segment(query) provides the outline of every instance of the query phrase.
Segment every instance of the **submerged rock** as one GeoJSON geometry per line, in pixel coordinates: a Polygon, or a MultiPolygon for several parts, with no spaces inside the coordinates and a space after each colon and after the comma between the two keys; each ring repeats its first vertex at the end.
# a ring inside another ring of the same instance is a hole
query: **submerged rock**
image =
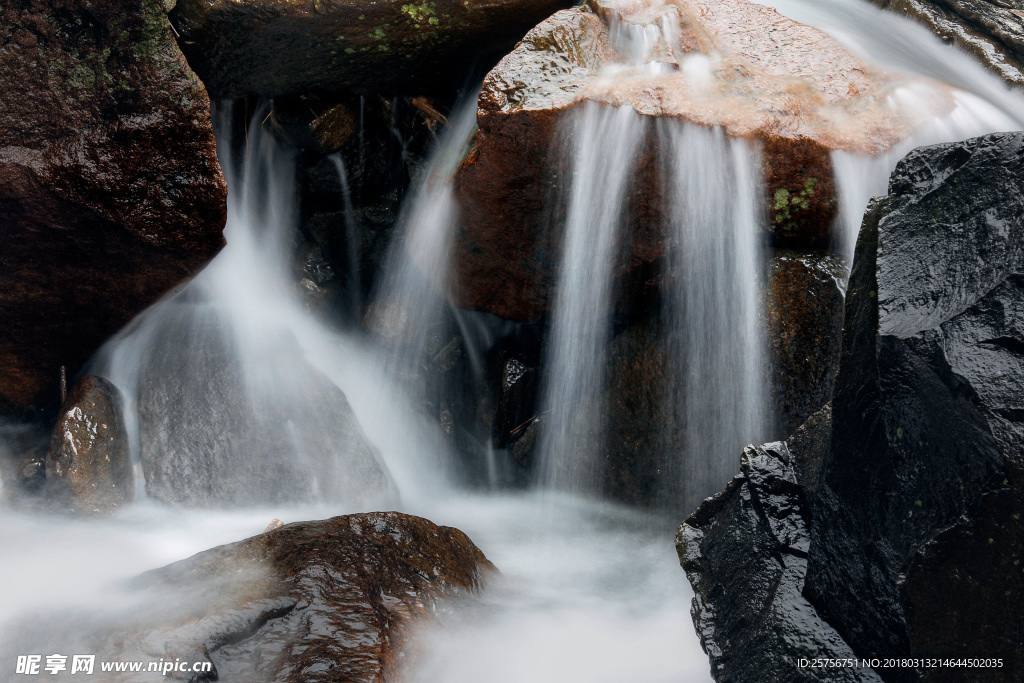
{"type": "Polygon", "coordinates": [[[102,378],[87,375],[79,379],[69,394],[54,429],[45,469],[46,495],[48,502],[81,514],[98,514],[109,513],[134,500],[134,475],[128,439],[122,414],[123,403],[117,388],[102,378]]]}
{"type": "Polygon", "coordinates": [[[477,139],[457,176],[462,217],[456,244],[455,298],[464,306],[484,309],[511,319],[535,319],[546,313],[560,241],[557,217],[544,212],[567,186],[559,158],[560,118],[587,103],[634,109],[638,127],[655,118],[659,128],[651,126],[631,185],[622,275],[658,261],[664,254],[663,190],[660,186],[660,127],[686,123],[721,128],[729,138],[743,138],[760,151],[765,208],[773,238],[779,245],[826,247],[837,209],[830,152],[877,153],[902,140],[931,115],[951,110],[952,100],[945,86],[922,79],[906,82],[872,70],[825,33],[787,19],[773,9],[744,0],[729,0],[710,6],[688,1],[673,4],[593,2],[596,14],[586,6],[558,12],[534,28],[486,77],[479,100],[477,139]],[[889,107],[887,92],[903,85],[920,94],[922,105],[912,111],[889,107]]]}
{"type": "Polygon", "coordinates": [[[442,0],[420,3],[391,0],[324,3],[319,0],[256,0],[203,2],[199,0],[180,0],[170,14],[184,53],[211,93],[219,97],[270,96],[344,90],[362,92],[424,91],[441,83],[462,85],[451,72],[463,73],[468,62],[492,51],[497,55],[511,46],[534,24],[570,3],[563,0],[442,0]]]}
{"type": "Polygon", "coordinates": [[[105,339],[176,284],[193,273],[223,245],[226,187],[217,160],[207,95],[177,49],[160,0],[41,0],[31,3],[7,3],[0,10],[0,176],[0,223],[3,234],[0,268],[0,412],[25,413],[55,401],[61,365],[73,374],[105,339]]]}
{"type": "Polygon", "coordinates": [[[1024,86],[1024,4],[1017,0],[872,0],[878,7],[912,18],[930,29],[946,42],[951,43],[973,55],[1011,84],[1024,86]]]}

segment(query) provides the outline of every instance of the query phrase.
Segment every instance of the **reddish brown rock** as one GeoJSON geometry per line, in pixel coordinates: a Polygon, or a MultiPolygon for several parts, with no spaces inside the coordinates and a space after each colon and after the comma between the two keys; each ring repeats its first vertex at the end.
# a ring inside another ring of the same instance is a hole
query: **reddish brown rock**
{"type": "Polygon", "coordinates": [[[497,60],[531,27],[555,11],[572,4],[569,0],[358,0],[354,2],[325,3],[320,0],[180,0],[169,15],[180,36],[183,50],[211,93],[219,97],[264,96],[337,91],[421,93],[444,82],[458,86],[467,66],[475,61],[497,60]]]}
{"type": "Polygon", "coordinates": [[[216,157],[207,96],[175,45],[159,0],[41,0],[4,6],[0,19],[0,188],[0,329],[0,412],[22,413],[37,409],[56,395],[61,365],[72,374],[103,341],[145,307],[206,262],[222,246],[226,188],[216,157]]]}
{"type": "MultiPolygon", "coordinates": [[[[951,105],[946,87],[924,80],[906,83],[889,74],[873,72],[823,32],[787,19],[773,9],[743,0],[724,0],[713,5],[684,0],[667,5],[651,0],[628,2],[605,1],[557,13],[536,27],[485,79],[479,102],[479,132],[475,146],[458,172],[463,225],[456,242],[455,292],[460,304],[515,319],[533,319],[545,313],[560,238],[557,217],[544,216],[544,207],[560,188],[556,125],[560,116],[588,101],[631,108],[649,118],[670,118],[704,126],[720,126],[730,137],[747,139],[760,149],[768,222],[777,245],[826,247],[837,209],[830,156],[835,149],[874,154],[903,139],[931,113],[927,105],[911,111],[889,110],[887,95],[896,87],[911,87],[938,113],[951,105]],[[663,32],[644,55],[617,37],[658,25],[663,32]]],[[[662,194],[658,186],[659,141],[648,140],[631,188],[628,247],[621,276],[663,257],[662,194]]]]}
{"type": "Polygon", "coordinates": [[[122,405],[118,389],[102,378],[86,375],[77,382],[68,396],[54,430],[46,463],[46,494],[48,501],[80,514],[101,514],[111,512],[134,499],[134,477],[127,435],[121,413],[122,405]]]}
{"type": "Polygon", "coordinates": [[[375,512],[288,524],[240,542],[216,548],[140,577],[139,586],[155,591],[165,605],[171,602],[166,596],[178,596],[176,608],[163,607],[148,626],[139,625],[112,643],[122,654],[139,648],[139,656],[168,657],[168,653],[213,661],[221,679],[304,683],[397,680],[403,668],[414,664],[415,654],[407,640],[411,627],[430,620],[444,602],[474,593],[494,567],[462,531],[398,512],[375,512]]]}

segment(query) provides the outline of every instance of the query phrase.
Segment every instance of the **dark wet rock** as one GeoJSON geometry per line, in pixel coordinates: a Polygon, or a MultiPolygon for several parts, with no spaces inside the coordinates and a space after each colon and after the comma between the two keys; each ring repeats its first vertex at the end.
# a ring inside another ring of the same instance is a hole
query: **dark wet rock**
{"type": "Polygon", "coordinates": [[[609,349],[609,384],[601,403],[601,425],[606,435],[601,447],[605,450],[605,492],[612,498],[632,505],[655,506],[665,502],[664,492],[677,481],[685,458],[682,426],[670,391],[672,369],[661,327],[656,321],[651,320],[629,327],[616,336],[609,349]]]}
{"type": "Polygon", "coordinates": [[[838,257],[826,253],[781,251],[775,253],[769,263],[763,306],[768,329],[769,361],[771,367],[770,394],[775,421],[772,434],[788,435],[831,399],[841,346],[844,302],[844,283],[848,273],[838,257]]]}
{"type": "Polygon", "coordinates": [[[102,514],[112,512],[132,501],[135,493],[133,468],[128,437],[122,413],[123,401],[117,388],[103,378],[86,375],[78,380],[68,395],[54,429],[45,469],[47,502],[80,514],[102,514]]]}
{"type": "MultiPolygon", "coordinates": [[[[680,531],[680,555],[696,589],[695,618],[719,680],[763,680],[752,671],[731,677],[743,667],[784,667],[769,679],[799,680],[807,670],[785,670],[786,630],[767,619],[782,607],[813,621],[816,632],[845,642],[852,656],[871,658],[1002,658],[1002,668],[981,669],[885,667],[876,671],[885,681],[1017,680],[1024,658],[1022,641],[1024,530],[1020,517],[1024,501],[1024,431],[1020,404],[1024,391],[1024,207],[1019,189],[1024,186],[1024,134],[1014,132],[915,150],[902,161],[890,178],[889,195],[876,201],[865,216],[846,300],[841,361],[833,398],[831,435],[826,411],[818,412],[788,441],[788,454],[771,445],[756,451],[774,451],[775,474],[753,476],[756,463],[748,453],[738,480],[699,509],[680,531]],[[782,576],[797,545],[807,548],[806,571],[787,589],[772,588],[775,576],[782,576]],[[786,541],[801,524],[809,544],[786,541]]],[[[830,671],[826,681],[850,671],[830,671]]]]}
{"type": "MultiPolygon", "coordinates": [[[[560,148],[564,118],[587,103],[630,107],[641,117],[721,128],[729,137],[746,139],[761,149],[766,216],[774,243],[797,248],[827,248],[837,210],[831,151],[876,152],[890,148],[918,125],[916,120],[899,120],[881,106],[883,90],[892,84],[888,75],[874,72],[824,33],[785,18],[770,8],[743,0],[727,0],[711,10],[695,2],[679,2],[680,55],[664,43],[644,60],[663,64],[656,74],[636,66],[611,74],[604,68],[629,61],[617,52],[607,20],[640,27],[661,20],[647,3],[594,3],[596,14],[586,6],[558,12],[534,28],[485,78],[479,101],[479,133],[457,176],[461,216],[455,249],[455,296],[460,305],[519,320],[539,319],[547,310],[561,241],[559,216],[552,213],[553,199],[564,193],[566,173],[560,148]],[[708,69],[706,82],[679,66],[687,57],[723,53],[731,57],[708,69]],[[848,112],[841,129],[820,112],[834,108],[848,112]],[[795,77],[804,84],[798,92],[791,87],[795,77]]],[[[660,143],[651,125],[632,179],[620,276],[624,279],[664,257],[663,191],[660,185],[660,143]]],[[[935,110],[948,110],[952,103],[944,86],[930,86],[935,110]]]]}
{"type": "MultiPolygon", "coordinates": [[[[1024,389],[1024,212],[1019,189],[1024,186],[1024,134],[1003,134],[916,150],[900,163],[890,180],[889,193],[868,211],[860,237],[847,302],[842,359],[834,397],[834,441],[816,502],[806,592],[822,613],[859,652],[873,656],[917,656],[947,648],[944,657],[969,657],[999,653],[1008,672],[1020,669],[1023,653],[1019,637],[992,640],[989,629],[973,630],[972,617],[958,617],[961,597],[937,600],[929,607],[931,616],[943,615],[945,630],[941,636],[921,621],[923,589],[941,583],[962,588],[984,608],[996,594],[1017,607],[1023,603],[1019,580],[1006,582],[1006,562],[960,564],[968,549],[991,542],[1009,559],[1020,551],[1020,527],[1011,516],[1024,499],[1024,423],[1020,407],[1024,389]],[[949,538],[963,540],[963,547],[952,553],[949,538]]],[[[1002,633],[1020,633],[1022,610],[995,609],[985,617],[1002,633]]],[[[913,670],[884,671],[887,680],[918,680],[913,670]]]]}
{"type": "MultiPolygon", "coordinates": [[[[260,374],[265,364],[255,357],[245,365],[234,342],[227,339],[214,316],[194,316],[191,310],[179,315],[171,306],[142,365],[147,369],[139,381],[137,403],[140,435],[140,459],[149,496],[165,502],[193,506],[225,507],[320,498],[367,504],[390,495],[390,477],[363,434],[344,393],[320,373],[300,359],[270,377],[260,374]]],[[[298,348],[288,352],[276,351],[302,359],[298,348]]]]}
{"type": "Polygon", "coordinates": [[[911,18],[925,25],[945,41],[951,43],[972,54],[1010,83],[1019,86],[1024,85],[1024,4],[1017,0],[872,0],[879,7],[911,18]]]}
{"type": "MultiPolygon", "coordinates": [[[[97,654],[97,659],[208,662],[214,666],[204,679],[256,683],[335,683],[339,681],[400,681],[409,667],[415,667],[418,647],[410,638],[414,629],[456,609],[475,594],[496,569],[462,531],[398,512],[373,512],[284,525],[242,541],[214,548],[134,579],[125,591],[137,609],[94,610],[88,615],[64,615],[59,625],[51,618],[25,619],[25,627],[0,646],[5,655],[8,648],[40,648],[59,653],[61,645],[97,654]]],[[[119,675],[116,681],[137,680],[119,675]]]]}
{"type": "Polygon", "coordinates": [[[468,64],[484,55],[501,56],[531,27],[568,3],[563,0],[502,0],[489,2],[445,0],[417,4],[396,0],[323,3],[318,0],[247,0],[243,2],[183,0],[169,13],[187,58],[211,93],[221,97],[264,96],[336,91],[421,93],[435,86],[459,80],[468,64]]]}
{"type": "Polygon", "coordinates": [[[0,221],[3,242],[0,263],[0,412],[23,414],[55,401],[61,365],[73,375],[101,342],[205,262],[222,246],[226,188],[216,157],[207,95],[179,53],[159,0],[42,0],[5,4],[0,10],[0,221]]]}
{"type": "Polygon", "coordinates": [[[42,498],[45,493],[45,476],[46,458],[52,433],[48,425],[38,422],[27,423],[0,418],[0,499],[6,504],[13,506],[23,504],[35,505],[42,502],[42,498]]]}
{"type": "Polygon", "coordinates": [[[354,97],[350,96],[317,97],[311,95],[298,98],[278,98],[273,113],[275,133],[303,150],[297,160],[301,230],[311,245],[316,245],[334,275],[326,281],[309,278],[324,290],[323,302],[334,317],[352,324],[362,324],[374,285],[385,267],[398,226],[402,203],[414,175],[419,172],[443,124],[432,124],[431,119],[408,98],[385,99],[377,96],[354,97]],[[356,133],[348,136],[343,119],[351,115],[359,125],[356,133]]]}
{"type": "MultiPolygon", "coordinates": [[[[856,658],[855,653],[802,595],[809,542],[809,511],[806,491],[797,480],[798,459],[813,459],[814,453],[798,453],[799,446],[792,440],[744,448],[740,474],[719,494],[706,500],[680,527],[676,540],[680,560],[695,591],[691,613],[704,649],[710,657],[713,677],[718,681],[881,681],[871,668],[815,668],[799,665],[800,660],[856,658]]],[[[804,427],[828,438],[830,422],[823,418],[817,424],[804,427]]]]}

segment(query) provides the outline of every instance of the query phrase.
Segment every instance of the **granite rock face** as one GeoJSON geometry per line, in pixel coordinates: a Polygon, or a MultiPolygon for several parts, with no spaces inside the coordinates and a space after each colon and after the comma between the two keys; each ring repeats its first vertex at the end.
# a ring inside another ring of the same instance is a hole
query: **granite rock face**
{"type": "Polygon", "coordinates": [[[885,668],[852,672],[889,681],[951,681],[978,674],[977,680],[1015,681],[1024,659],[1021,634],[1024,599],[1023,455],[1024,451],[1024,275],[1024,134],[1012,132],[919,149],[904,158],[891,177],[888,196],[876,201],[865,216],[847,295],[840,367],[833,396],[832,428],[823,428],[818,414],[792,437],[786,450],[776,444],[747,450],[741,475],[725,492],[705,503],[681,528],[679,551],[697,592],[694,615],[719,680],[754,680],[755,664],[779,671],[778,680],[798,680],[811,674],[796,668],[788,630],[766,620],[781,611],[812,627],[833,646],[861,658],[1001,658],[1003,667],[972,671],[954,668],[885,668]],[[804,528],[804,559],[785,590],[762,590],[795,553],[779,534],[804,528]],[[733,560],[750,563],[751,584],[734,582],[733,560]],[[772,465],[772,477],[754,476],[757,463],[772,465]],[[738,547],[757,547],[754,557],[735,559],[738,547]]]}
{"type": "Polygon", "coordinates": [[[266,96],[338,91],[422,93],[449,79],[482,53],[502,54],[536,23],[570,3],[563,0],[443,0],[419,3],[396,0],[341,2],[270,0],[217,1],[181,0],[169,14],[189,62],[214,96],[222,97],[266,96]]]}
{"type": "Polygon", "coordinates": [[[798,666],[799,659],[853,659],[857,655],[802,595],[809,542],[810,496],[797,477],[819,467],[831,429],[830,411],[826,408],[817,414],[788,441],[748,447],[741,457],[741,472],[722,492],[704,502],[681,526],[676,537],[681,562],[695,590],[692,613],[703,647],[711,659],[712,673],[717,681],[881,681],[871,668],[824,669],[798,666]]]}
{"type": "Polygon", "coordinates": [[[62,364],[71,376],[106,338],[213,256],[223,243],[226,188],[217,160],[207,95],[178,50],[159,0],[17,0],[0,8],[0,198],[0,328],[0,412],[23,416],[55,402],[62,364]]]}

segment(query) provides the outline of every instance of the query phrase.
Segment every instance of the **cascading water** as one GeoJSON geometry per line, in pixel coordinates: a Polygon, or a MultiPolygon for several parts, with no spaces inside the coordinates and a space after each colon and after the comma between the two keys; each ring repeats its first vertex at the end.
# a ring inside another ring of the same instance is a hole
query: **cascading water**
{"type": "Polygon", "coordinates": [[[665,318],[668,322],[669,367],[678,369],[670,384],[668,398],[676,412],[681,439],[669,441],[669,447],[681,447],[681,455],[673,460],[680,469],[670,475],[660,494],[681,497],[688,509],[716,490],[735,473],[736,454],[747,444],[764,437],[765,418],[764,373],[758,295],[763,265],[761,203],[756,174],[759,153],[747,141],[727,139],[721,129],[709,129],[673,121],[661,121],[657,129],[665,152],[667,211],[672,230],[667,259],[670,285],[666,294],[665,318]]]}
{"type": "MultiPolygon", "coordinates": [[[[875,156],[857,155],[841,151],[833,152],[833,162],[840,203],[838,252],[851,259],[864,208],[872,196],[884,194],[890,173],[900,159],[914,147],[963,139],[992,132],[1018,130],[1024,127],[1024,97],[972,59],[939,40],[925,28],[908,19],[880,9],[866,2],[844,2],[840,0],[759,0],[792,19],[813,25],[829,34],[869,64],[907,75],[921,76],[953,87],[954,106],[947,112],[921,118],[921,125],[913,134],[886,152],[875,156]]],[[[894,109],[922,114],[930,111],[930,105],[910,89],[893,92],[890,104],[894,109]]]]}
{"type": "Polygon", "coordinates": [[[558,281],[547,363],[548,375],[542,401],[545,423],[541,446],[541,480],[547,485],[575,492],[593,493],[600,479],[599,441],[601,437],[595,401],[602,386],[604,354],[611,332],[609,318],[625,197],[645,124],[629,107],[614,109],[590,104],[569,123],[571,178],[565,224],[564,253],[558,281]]]}
{"type": "MultiPolygon", "coordinates": [[[[396,486],[416,480],[415,493],[430,479],[430,456],[422,457],[423,476],[398,463],[410,446],[369,445],[364,434],[374,428],[376,410],[400,414],[405,401],[379,380],[360,376],[376,362],[355,340],[333,333],[303,309],[290,265],[296,221],[293,192],[294,160],[261,126],[258,114],[248,134],[244,158],[237,164],[225,152],[223,162],[231,187],[225,249],[188,285],[144,313],[100,353],[91,372],[108,377],[126,395],[126,419],[149,494],[166,501],[219,506],[320,499],[355,505],[394,496],[396,486]],[[347,396],[360,396],[360,406],[351,406],[347,396]],[[377,399],[391,407],[372,406],[377,399]]],[[[390,440],[401,431],[386,427],[390,440]]],[[[411,412],[405,424],[417,423],[411,412]]],[[[230,109],[222,119],[230,122],[230,109]]]]}

